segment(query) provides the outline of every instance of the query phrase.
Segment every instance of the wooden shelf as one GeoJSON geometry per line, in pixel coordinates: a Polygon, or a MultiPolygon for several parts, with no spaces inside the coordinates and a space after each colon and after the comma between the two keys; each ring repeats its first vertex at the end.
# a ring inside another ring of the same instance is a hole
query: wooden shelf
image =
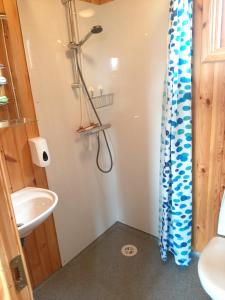
{"type": "Polygon", "coordinates": [[[6,128],[10,128],[15,127],[20,125],[29,124],[36,122],[38,121],[36,120],[35,120],[24,118],[17,118],[19,119],[5,120],[0,120],[0,129],[6,128]]]}

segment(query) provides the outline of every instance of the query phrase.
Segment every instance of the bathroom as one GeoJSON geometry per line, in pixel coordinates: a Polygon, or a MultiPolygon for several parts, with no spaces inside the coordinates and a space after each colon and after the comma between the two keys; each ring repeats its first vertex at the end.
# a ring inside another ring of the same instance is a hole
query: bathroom
{"type": "Polygon", "coordinates": [[[0,212],[0,241],[2,252],[0,256],[0,299],[33,299],[37,300],[80,299],[116,299],[174,299],[178,300],[225,299],[225,287],[223,283],[225,268],[221,260],[225,246],[225,210],[221,205],[225,186],[225,141],[224,137],[225,127],[224,115],[225,109],[224,65],[225,57],[224,38],[224,1],[213,0],[80,0],[0,0],[0,93],[0,143],[1,147],[0,162],[1,201],[0,212]],[[182,24],[186,37],[178,41],[179,51],[173,51],[173,33],[180,34],[174,18],[182,24]],[[173,212],[178,224],[183,222],[183,233],[173,224],[166,208],[171,205],[171,211],[177,204],[181,200],[180,211],[173,212]],[[174,114],[167,114],[174,109],[171,100],[171,86],[178,91],[178,105],[174,114]],[[185,77],[177,76],[181,82],[176,81],[176,71],[171,71],[171,65],[178,56],[179,62],[176,67],[180,76],[186,64],[185,77]],[[185,163],[176,168],[165,162],[168,155],[185,163]],[[173,142],[177,152],[184,140],[185,156],[174,155],[173,142]],[[164,182],[173,177],[175,183],[168,186],[164,182]],[[182,86],[183,82],[188,98],[184,101],[182,86]],[[179,201],[170,195],[171,190],[180,197],[179,201]],[[174,140],[172,130],[177,130],[174,140]],[[181,44],[187,37],[186,46],[181,44]]]}

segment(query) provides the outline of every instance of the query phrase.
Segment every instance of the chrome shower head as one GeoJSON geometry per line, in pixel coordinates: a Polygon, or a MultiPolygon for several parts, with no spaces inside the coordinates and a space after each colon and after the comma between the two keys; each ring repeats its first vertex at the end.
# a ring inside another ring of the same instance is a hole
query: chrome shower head
{"type": "Polygon", "coordinates": [[[101,25],[95,25],[97,26],[93,26],[91,30],[91,33],[96,34],[100,33],[104,30],[103,29],[101,25]]]}
{"type": "Polygon", "coordinates": [[[93,34],[97,34],[102,32],[103,30],[102,26],[98,25],[94,25],[96,26],[93,26],[88,34],[79,42],[77,46],[79,47],[83,45],[92,35],[93,34]]]}

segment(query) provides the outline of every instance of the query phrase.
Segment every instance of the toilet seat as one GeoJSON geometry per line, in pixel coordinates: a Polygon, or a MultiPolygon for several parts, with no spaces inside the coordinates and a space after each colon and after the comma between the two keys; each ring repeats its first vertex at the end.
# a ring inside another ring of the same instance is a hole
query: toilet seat
{"type": "Polygon", "coordinates": [[[210,297],[214,300],[225,300],[225,238],[219,237],[214,237],[208,244],[205,248],[201,254],[198,265],[198,271],[200,280],[203,287],[210,297]]]}

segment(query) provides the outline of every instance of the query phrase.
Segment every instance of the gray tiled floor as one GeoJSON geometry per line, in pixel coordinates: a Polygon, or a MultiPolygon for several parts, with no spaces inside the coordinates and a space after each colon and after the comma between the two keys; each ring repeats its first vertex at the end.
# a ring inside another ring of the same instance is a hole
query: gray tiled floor
{"type": "Polygon", "coordinates": [[[61,270],[53,276],[35,291],[35,299],[38,300],[165,300],[205,300],[209,299],[202,289],[197,274],[197,258],[194,258],[190,268],[180,268],[175,265],[172,258],[165,264],[162,263],[159,256],[159,251],[156,239],[149,235],[119,223],[117,223],[101,237],[86,249],[61,270]],[[132,258],[122,256],[120,251],[121,247],[126,244],[135,244],[138,248],[138,255],[132,258]]]}

